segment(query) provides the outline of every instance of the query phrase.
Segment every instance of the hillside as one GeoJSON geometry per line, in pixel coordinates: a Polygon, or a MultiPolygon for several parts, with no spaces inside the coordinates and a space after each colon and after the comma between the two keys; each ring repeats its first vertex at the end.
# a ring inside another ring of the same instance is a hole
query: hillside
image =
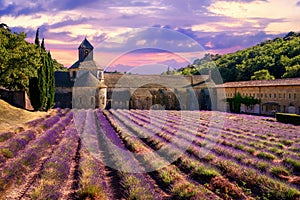
{"type": "Polygon", "coordinates": [[[45,115],[48,113],[46,112],[31,112],[21,109],[15,107],[0,99],[0,133],[12,129],[16,128],[23,125],[24,123],[32,120],[45,115]]]}
{"type": "Polygon", "coordinates": [[[253,79],[272,79],[289,78],[300,77],[300,33],[289,32],[284,38],[279,37],[272,40],[265,41],[255,46],[229,54],[219,55],[212,55],[208,54],[203,58],[195,60],[193,64],[178,70],[174,73],[185,74],[203,74],[207,73],[208,69],[212,69],[213,78],[218,82],[216,78],[216,69],[218,69],[222,77],[224,82],[239,81],[245,81],[253,79]]]}

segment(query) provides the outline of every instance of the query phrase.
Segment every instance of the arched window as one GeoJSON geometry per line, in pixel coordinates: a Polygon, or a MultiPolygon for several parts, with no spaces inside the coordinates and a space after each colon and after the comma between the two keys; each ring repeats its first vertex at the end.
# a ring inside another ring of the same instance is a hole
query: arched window
{"type": "Polygon", "coordinates": [[[72,77],[75,78],[76,78],[76,71],[73,71],[72,73],[72,77]]]}
{"type": "Polygon", "coordinates": [[[89,50],[87,48],[85,51],[85,57],[87,57],[89,53],[89,50]]]}

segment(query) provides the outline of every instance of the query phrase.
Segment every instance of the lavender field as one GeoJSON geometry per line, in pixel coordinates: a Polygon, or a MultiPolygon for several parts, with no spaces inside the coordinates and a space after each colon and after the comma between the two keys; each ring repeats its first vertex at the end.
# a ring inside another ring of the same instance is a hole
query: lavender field
{"type": "Polygon", "coordinates": [[[205,111],[116,110],[64,110],[58,109],[47,116],[27,123],[24,128],[9,132],[0,133],[0,199],[182,199],[300,199],[300,130],[297,126],[278,123],[272,118],[205,111]],[[225,115],[221,118],[213,117],[225,115]]]}

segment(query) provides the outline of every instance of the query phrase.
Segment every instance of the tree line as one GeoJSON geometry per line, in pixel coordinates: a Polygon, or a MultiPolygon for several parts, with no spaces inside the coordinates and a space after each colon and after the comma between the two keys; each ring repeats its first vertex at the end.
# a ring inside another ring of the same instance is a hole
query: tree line
{"type": "Polygon", "coordinates": [[[61,64],[59,63],[51,57],[51,53],[45,49],[45,42],[43,37],[41,44],[39,40],[39,29],[37,30],[34,44],[30,43],[25,40],[26,36],[25,32],[13,33],[6,24],[2,23],[0,25],[0,67],[0,86],[10,90],[17,90],[26,91],[29,95],[34,110],[41,110],[46,111],[54,105],[54,98],[55,88],[54,71],[63,69],[61,64]]]}
{"type": "Polygon", "coordinates": [[[255,46],[229,54],[219,55],[206,54],[203,58],[197,59],[191,64],[186,67],[173,71],[168,71],[169,74],[180,74],[184,75],[197,74],[207,74],[209,70],[211,70],[212,76],[217,83],[221,81],[217,74],[219,72],[224,82],[256,80],[268,80],[286,78],[291,78],[300,77],[300,33],[291,32],[283,37],[278,37],[272,40],[265,41],[255,46]]]}

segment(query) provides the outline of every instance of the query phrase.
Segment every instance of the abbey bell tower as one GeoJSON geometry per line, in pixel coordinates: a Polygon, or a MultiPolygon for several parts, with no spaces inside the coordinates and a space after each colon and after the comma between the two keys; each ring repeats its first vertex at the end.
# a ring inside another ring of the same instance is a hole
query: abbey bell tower
{"type": "Polygon", "coordinates": [[[79,60],[80,62],[89,60],[93,60],[93,50],[94,48],[86,38],[82,41],[82,42],[78,48],[79,56],[79,60]]]}

